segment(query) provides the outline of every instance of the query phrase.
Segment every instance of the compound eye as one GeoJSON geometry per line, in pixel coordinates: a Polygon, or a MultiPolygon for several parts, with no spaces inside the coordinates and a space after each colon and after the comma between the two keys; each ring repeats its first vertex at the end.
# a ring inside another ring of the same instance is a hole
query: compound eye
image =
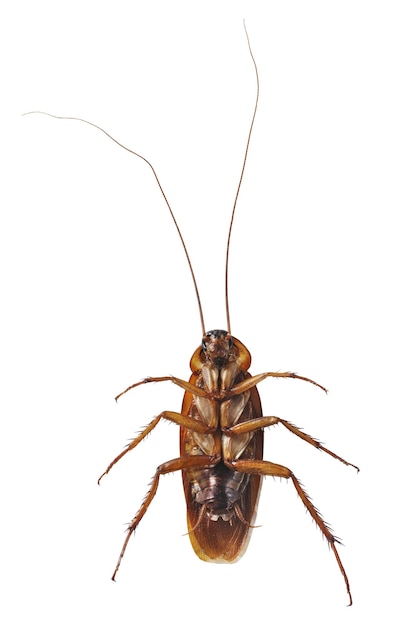
{"type": "Polygon", "coordinates": [[[234,344],[233,341],[233,337],[231,336],[230,335],[228,341],[229,349],[232,349],[234,344]]]}
{"type": "Polygon", "coordinates": [[[207,347],[207,345],[204,337],[202,340],[202,348],[206,353],[207,347]]]}

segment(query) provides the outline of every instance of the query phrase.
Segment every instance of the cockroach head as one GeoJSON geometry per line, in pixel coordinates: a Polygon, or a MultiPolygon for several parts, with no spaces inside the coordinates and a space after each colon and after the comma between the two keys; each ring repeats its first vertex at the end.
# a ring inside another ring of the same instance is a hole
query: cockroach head
{"type": "Polygon", "coordinates": [[[230,361],[235,360],[237,353],[237,349],[235,348],[232,336],[225,330],[213,330],[206,333],[202,340],[202,350],[206,360],[212,363],[216,368],[220,369],[230,361]]]}
{"type": "Polygon", "coordinates": [[[237,367],[243,371],[247,371],[251,363],[251,357],[249,352],[245,346],[237,339],[224,330],[212,330],[204,334],[202,341],[202,345],[197,348],[191,358],[190,365],[193,372],[199,372],[203,366],[209,363],[217,369],[221,369],[230,363],[234,363],[237,367]]]}

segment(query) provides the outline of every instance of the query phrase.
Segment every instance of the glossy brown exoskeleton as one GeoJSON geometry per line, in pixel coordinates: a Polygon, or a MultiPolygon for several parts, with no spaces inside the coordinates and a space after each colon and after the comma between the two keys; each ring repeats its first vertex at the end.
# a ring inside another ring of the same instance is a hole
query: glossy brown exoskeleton
{"type": "Polygon", "coordinates": [[[180,457],[166,462],[158,467],[147,495],[130,525],[113,577],[116,575],[129,540],[148,508],[157,491],[160,475],[181,470],[186,500],[189,535],[193,548],[201,560],[216,562],[232,562],[241,557],[246,548],[255,519],[262,477],[267,475],[291,480],[303,503],[329,543],[344,578],[351,605],[352,601],[348,579],[335,545],[338,541],[313,504],[297,478],[289,468],[263,459],[263,429],[269,426],[280,424],[297,436],[345,464],[357,468],[287,421],[275,416],[263,416],[257,385],[267,377],[300,379],[327,390],[314,381],[291,372],[267,372],[252,376],[247,372],[251,362],[250,353],[240,341],[224,330],[214,330],[204,334],[201,346],[194,352],[190,364],[193,372],[189,382],[172,376],[147,378],[129,387],[117,397],[138,386],[152,382],[170,381],[185,390],[181,413],[165,411],[158,415],[109,466],[99,480],[128,452],[137,446],[163,418],[180,426],[180,457]]]}
{"type": "Polygon", "coordinates": [[[345,582],[350,603],[352,599],[348,579],[336,547],[338,541],[313,504],[299,481],[289,468],[263,459],[263,445],[264,429],[278,423],[304,441],[345,464],[357,468],[287,421],[275,416],[263,416],[257,385],[266,378],[297,378],[327,390],[314,381],[291,372],[267,372],[253,376],[248,372],[252,358],[246,347],[237,339],[231,335],[228,290],[228,276],[230,240],[237,201],[243,177],[250,140],[258,103],[259,85],[257,69],[247,36],[249,50],[255,70],[257,82],[257,94],[230,223],[226,252],[225,295],[227,330],[215,330],[206,332],[198,289],[190,259],[177,222],[154,168],[146,158],[121,144],[100,127],[85,120],[80,120],[102,131],[115,142],[147,163],[152,171],[177,229],[191,272],[199,308],[203,337],[201,346],[194,352],[190,363],[192,374],[189,382],[172,376],[147,378],[127,388],[119,397],[132,388],[152,382],[170,381],[185,391],[181,412],[163,411],[112,461],[99,480],[128,452],[135,448],[163,418],[180,426],[180,456],[162,464],[157,468],[144,501],[131,522],[112,578],[115,578],[129,540],[146,512],[157,491],[160,475],[181,470],[186,501],[188,530],[193,549],[201,560],[217,562],[232,562],[241,557],[247,546],[256,515],[262,477],[267,475],[291,480],[302,502],[330,545],[345,582]]]}

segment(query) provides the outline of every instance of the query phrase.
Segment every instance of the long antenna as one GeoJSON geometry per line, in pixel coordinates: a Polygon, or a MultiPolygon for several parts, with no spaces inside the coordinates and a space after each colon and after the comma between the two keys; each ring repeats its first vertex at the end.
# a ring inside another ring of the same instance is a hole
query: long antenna
{"type": "Polygon", "coordinates": [[[82,118],[65,116],[59,116],[41,111],[31,111],[23,114],[23,115],[38,114],[46,115],[55,119],[80,121],[97,129],[106,135],[110,139],[122,148],[143,160],[151,169],[167,206],[181,241],[184,250],[191,274],[195,290],[198,306],[203,336],[206,334],[200,296],[195,276],[188,251],[186,246],[180,229],[166,195],[155,170],[151,162],[141,155],[121,143],[102,128],[96,124],[82,118]]]}
{"type": "MultiPolygon", "coordinates": [[[[30,111],[22,115],[41,114],[57,119],[79,121],[95,128],[103,133],[112,141],[125,150],[143,160],[151,169],[171,216],[183,247],[190,271],[196,295],[200,318],[203,337],[206,333],[200,295],[190,257],[179,226],[157,174],[155,169],[150,161],[140,154],[129,148],[116,139],[100,126],[83,118],[67,116],[60,116],[41,111],[30,111]]],[[[244,28],[248,44],[249,52],[253,62],[256,74],[257,90],[255,105],[247,140],[241,173],[238,184],[233,207],[228,235],[226,251],[225,282],[225,292],[226,312],[228,333],[231,333],[230,325],[228,275],[229,273],[229,260],[230,242],[236,207],[245,169],[251,136],[257,110],[259,97],[259,78],[256,63],[252,51],[246,26],[244,21],[244,28]]]]}
{"type": "Polygon", "coordinates": [[[225,301],[228,333],[231,334],[229,303],[229,261],[230,243],[236,207],[242,182],[244,174],[252,132],[257,111],[259,98],[259,77],[256,62],[251,47],[246,25],[244,20],[243,24],[250,54],[255,70],[257,87],[256,98],[254,109],[247,139],[241,172],[240,176],[234,201],[228,235],[226,251],[225,278],[225,301]]]}

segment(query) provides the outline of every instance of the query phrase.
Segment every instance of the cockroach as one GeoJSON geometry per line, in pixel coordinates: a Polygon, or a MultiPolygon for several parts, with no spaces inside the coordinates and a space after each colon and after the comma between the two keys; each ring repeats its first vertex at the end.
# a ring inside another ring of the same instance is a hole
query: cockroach
{"type": "Polygon", "coordinates": [[[225,279],[225,298],[227,330],[214,330],[206,332],[198,287],[189,255],[177,221],[153,165],[143,156],[124,146],[102,128],[91,122],[79,118],[54,116],[59,119],[78,120],[95,127],[120,146],[146,162],[152,171],[176,227],[189,267],[196,295],[202,328],[202,341],[191,357],[190,364],[192,373],[189,382],[173,376],[149,377],[127,387],[115,400],[134,388],[150,383],[171,382],[185,391],[181,411],[164,411],[154,418],[109,465],[100,477],[97,483],[129,452],[140,444],[162,419],[180,425],[180,456],[161,464],[157,469],[141,506],[130,523],[112,578],[114,581],[131,537],[144,516],[157,492],[160,476],[172,472],[181,471],[187,510],[188,532],[193,549],[201,560],[219,563],[235,563],[244,553],[254,526],[263,475],[290,479],[300,499],[328,542],[344,580],[350,604],[352,597],[348,578],[336,546],[339,541],[312,502],[299,480],[289,468],[263,459],[264,428],[279,424],[304,441],[348,466],[359,468],[323,446],[320,442],[288,421],[276,416],[264,416],[257,385],[266,378],[290,378],[305,381],[327,392],[323,386],[313,380],[292,372],[269,372],[253,375],[248,372],[252,357],[244,344],[231,334],[228,288],[228,275],[230,242],[236,207],[244,174],[259,98],[259,75],[247,32],[244,24],[248,48],[256,75],[256,97],[231,216],[226,248],[225,279]]]}

